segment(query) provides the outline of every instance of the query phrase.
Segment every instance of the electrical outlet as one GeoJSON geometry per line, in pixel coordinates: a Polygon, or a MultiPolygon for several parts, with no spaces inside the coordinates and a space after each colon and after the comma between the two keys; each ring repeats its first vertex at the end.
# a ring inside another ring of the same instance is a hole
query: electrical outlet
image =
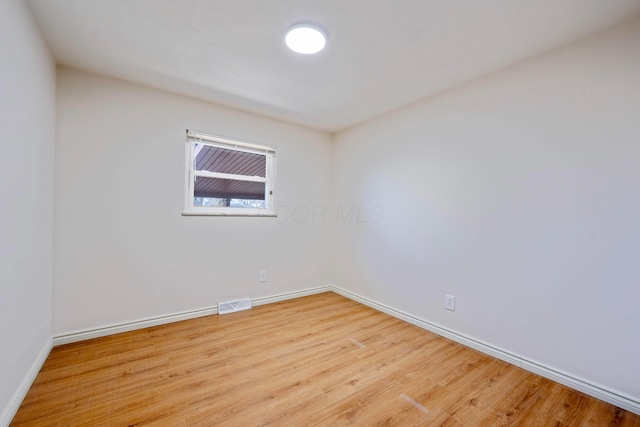
{"type": "Polygon", "coordinates": [[[267,271],[265,270],[261,271],[260,272],[260,282],[267,282],[267,271]]]}
{"type": "Polygon", "coordinates": [[[455,297],[451,295],[445,295],[445,308],[448,310],[455,311],[455,297]]]}

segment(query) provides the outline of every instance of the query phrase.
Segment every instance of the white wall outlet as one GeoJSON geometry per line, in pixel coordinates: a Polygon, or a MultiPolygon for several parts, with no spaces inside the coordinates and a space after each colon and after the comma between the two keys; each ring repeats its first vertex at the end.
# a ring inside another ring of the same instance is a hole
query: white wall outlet
{"type": "Polygon", "coordinates": [[[445,308],[448,310],[455,311],[455,297],[451,295],[445,295],[445,308]]]}
{"type": "Polygon", "coordinates": [[[266,270],[262,270],[261,272],[260,270],[260,282],[267,282],[267,272],[266,270]]]}

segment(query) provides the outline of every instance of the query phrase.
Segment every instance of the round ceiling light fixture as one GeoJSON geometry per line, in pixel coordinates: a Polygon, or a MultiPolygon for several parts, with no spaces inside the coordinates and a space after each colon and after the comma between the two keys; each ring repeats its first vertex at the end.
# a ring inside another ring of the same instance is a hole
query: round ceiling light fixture
{"type": "Polygon", "coordinates": [[[303,54],[313,54],[322,50],[326,44],[326,35],[325,31],[315,24],[307,23],[300,23],[289,27],[285,40],[288,47],[295,52],[303,54]]]}

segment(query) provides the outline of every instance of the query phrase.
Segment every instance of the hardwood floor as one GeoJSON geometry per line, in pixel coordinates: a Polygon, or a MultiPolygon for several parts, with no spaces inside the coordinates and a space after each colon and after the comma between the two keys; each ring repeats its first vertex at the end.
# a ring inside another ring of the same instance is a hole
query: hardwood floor
{"type": "Polygon", "coordinates": [[[411,426],[486,426],[509,425],[544,426],[640,426],[640,417],[413,326],[330,292],[221,316],[216,315],[55,347],[52,351],[12,422],[11,426],[248,426],[263,425],[286,426],[388,425],[411,426]]]}

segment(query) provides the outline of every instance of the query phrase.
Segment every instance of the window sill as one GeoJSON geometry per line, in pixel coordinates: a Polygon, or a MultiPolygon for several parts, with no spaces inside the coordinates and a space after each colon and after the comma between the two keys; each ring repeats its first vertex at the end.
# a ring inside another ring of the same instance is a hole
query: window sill
{"type": "Polygon", "coordinates": [[[277,217],[277,214],[271,211],[265,211],[261,212],[253,210],[249,212],[244,212],[240,211],[236,212],[217,212],[202,210],[186,210],[182,212],[182,216],[206,216],[239,217],[277,217]]]}

